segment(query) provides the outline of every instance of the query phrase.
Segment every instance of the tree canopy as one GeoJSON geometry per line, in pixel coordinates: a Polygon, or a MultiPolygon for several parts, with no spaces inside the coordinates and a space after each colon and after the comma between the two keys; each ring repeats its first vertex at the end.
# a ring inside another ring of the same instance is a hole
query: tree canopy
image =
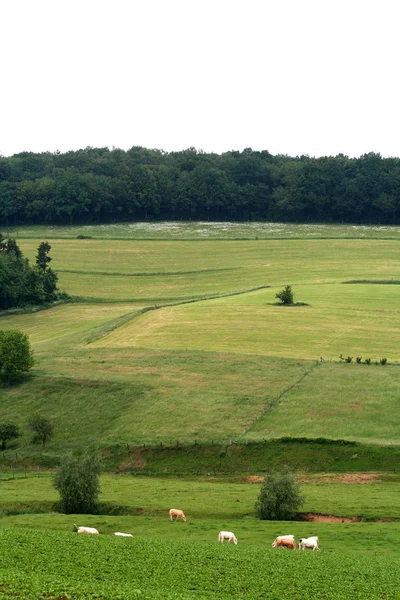
{"type": "Polygon", "coordinates": [[[33,355],[28,336],[19,330],[0,330],[0,381],[7,386],[11,383],[27,373],[33,367],[33,355]]]}
{"type": "Polygon", "coordinates": [[[52,302],[57,299],[57,275],[48,265],[51,259],[48,255],[51,247],[47,242],[43,242],[39,245],[36,266],[31,266],[27,258],[23,256],[22,252],[14,239],[6,240],[0,233],[0,309],[7,309],[25,306],[29,304],[40,304],[52,302]]]}
{"type": "Polygon", "coordinates": [[[303,222],[333,222],[398,224],[400,220],[400,157],[383,158],[379,153],[369,153],[353,159],[343,155],[321,157],[274,155],[265,150],[256,152],[250,148],[221,154],[207,153],[191,148],[176,152],[167,152],[135,146],[128,150],[89,147],[64,153],[41,153],[23,152],[10,157],[0,157],[0,224],[53,224],[94,223],[149,219],[168,220],[257,220],[303,222]]]}
{"type": "Polygon", "coordinates": [[[97,508],[98,496],[100,492],[100,487],[99,476],[101,472],[101,462],[98,456],[86,456],[82,457],[66,456],[62,461],[53,479],[53,484],[60,494],[60,507],[62,511],[67,514],[76,513],[93,513],[97,508]]]}

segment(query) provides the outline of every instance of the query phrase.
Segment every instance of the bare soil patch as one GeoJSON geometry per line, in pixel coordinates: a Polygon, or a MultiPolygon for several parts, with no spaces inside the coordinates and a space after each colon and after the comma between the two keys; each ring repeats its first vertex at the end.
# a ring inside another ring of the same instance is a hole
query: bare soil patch
{"type": "Polygon", "coordinates": [[[259,476],[248,476],[245,481],[248,483],[260,483],[262,482],[264,478],[259,476]]]}
{"type": "Polygon", "coordinates": [[[333,483],[356,484],[364,484],[375,483],[380,481],[382,473],[377,472],[357,472],[353,473],[326,473],[315,475],[304,474],[298,477],[298,483],[333,483]]]}
{"type": "Polygon", "coordinates": [[[298,518],[302,521],[314,522],[335,523],[343,523],[358,522],[359,520],[358,516],[350,517],[342,517],[334,515],[321,514],[317,513],[299,513],[298,518]]]}

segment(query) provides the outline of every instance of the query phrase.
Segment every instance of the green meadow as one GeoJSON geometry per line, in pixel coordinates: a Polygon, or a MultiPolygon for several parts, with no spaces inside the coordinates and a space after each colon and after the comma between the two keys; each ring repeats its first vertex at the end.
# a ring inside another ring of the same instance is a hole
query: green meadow
{"type": "Polygon", "coordinates": [[[68,228],[12,228],[1,233],[16,236],[23,251],[33,262],[40,239],[51,242],[52,268],[59,274],[59,288],[71,294],[73,301],[40,311],[0,316],[0,329],[18,328],[29,335],[36,360],[31,376],[0,392],[1,421],[20,424],[22,437],[0,455],[0,598],[164,598],[289,598],[298,593],[304,598],[399,599],[398,537],[400,530],[399,483],[400,449],[400,301],[399,228],[265,224],[152,223],[68,228]],[[65,452],[101,451],[106,473],[102,478],[101,515],[60,515],[56,510],[57,497],[49,473],[65,452]],[[260,522],[254,518],[254,505],[264,472],[288,464],[296,473],[306,499],[302,512],[339,516],[338,522],[260,522]],[[321,553],[272,551],[270,547],[276,534],[319,535],[321,553]],[[43,447],[33,445],[26,421],[39,412],[54,424],[54,437],[43,447]],[[275,293],[291,283],[298,306],[276,306],[275,293]],[[215,543],[220,529],[234,530],[240,542],[236,548],[215,543]],[[97,527],[101,536],[79,536],[71,532],[74,523],[97,527]],[[187,523],[168,521],[171,505],[185,509],[187,523]],[[132,532],[134,540],[113,538],[113,531],[132,532]],[[351,364],[338,358],[353,357],[351,364]]]}
{"type": "MultiPolygon", "coordinates": [[[[0,401],[3,418],[20,424],[23,433],[17,452],[20,457],[38,456],[39,449],[31,444],[25,425],[31,414],[42,412],[52,419],[56,433],[41,457],[84,447],[109,448],[119,444],[202,444],[253,443],[287,436],[352,440],[359,443],[383,446],[399,444],[400,287],[384,282],[400,281],[400,265],[397,240],[375,238],[376,228],[327,227],[334,238],[316,238],[314,227],[289,225],[294,234],[290,239],[250,239],[251,223],[247,229],[248,239],[224,239],[234,228],[210,225],[210,239],[186,239],[189,225],[160,228],[169,239],[133,239],[136,228],[119,227],[117,239],[108,239],[115,226],[100,226],[90,239],[76,239],[82,228],[19,230],[21,249],[34,261],[39,233],[52,232],[52,266],[59,275],[59,287],[73,296],[74,302],[42,311],[1,317],[1,328],[19,328],[30,336],[36,360],[32,378],[2,392],[0,401]],[[275,295],[285,284],[292,284],[298,306],[277,306],[275,295]],[[354,357],[351,365],[339,360],[339,355],[354,357]],[[370,237],[349,238],[356,230],[370,237]],[[389,361],[385,366],[377,364],[383,357],[389,361]],[[212,239],[219,230],[222,239],[212,239]]],[[[14,447],[3,453],[6,460],[15,455],[14,447]]]]}

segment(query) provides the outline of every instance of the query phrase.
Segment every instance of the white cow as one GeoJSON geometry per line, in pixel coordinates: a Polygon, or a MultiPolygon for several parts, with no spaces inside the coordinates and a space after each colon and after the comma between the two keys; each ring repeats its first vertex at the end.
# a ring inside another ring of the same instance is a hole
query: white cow
{"type": "Polygon", "coordinates": [[[94,528],[90,527],[86,527],[82,526],[78,527],[77,525],[74,525],[74,530],[78,533],[95,534],[99,534],[98,530],[94,528]]]}
{"type": "Polygon", "coordinates": [[[186,522],[186,517],[183,511],[178,509],[170,509],[169,514],[170,520],[172,521],[174,516],[175,516],[177,521],[180,518],[184,521],[186,522]]]}
{"type": "Polygon", "coordinates": [[[132,534],[120,532],[115,532],[114,535],[124,537],[133,537],[132,534]]]}
{"type": "Polygon", "coordinates": [[[233,532],[225,531],[220,531],[218,535],[218,542],[219,542],[223,543],[224,539],[227,539],[229,544],[232,540],[235,545],[237,545],[238,541],[234,533],[233,532]]]}
{"type": "Polygon", "coordinates": [[[308,548],[312,549],[313,551],[318,550],[320,550],[318,546],[318,536],[314,536],[314,537],[305,538],[301,538],[299,541],[299,550],[304,550],[308,548]]]}

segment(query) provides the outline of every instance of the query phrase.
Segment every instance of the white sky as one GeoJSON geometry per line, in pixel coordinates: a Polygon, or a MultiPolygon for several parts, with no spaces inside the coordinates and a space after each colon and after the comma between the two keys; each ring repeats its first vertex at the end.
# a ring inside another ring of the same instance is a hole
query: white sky
{"type": "Polygon", "coordinates": [[[372,151],[388,156],[400,156],[399,92],[400,4],[397,0],[11,0],[0,0],[0,152],[5,156],[25,150],[36,152],[73,150],[88,146],[129,148],[135,145],[172,151],[194,146],[209,153],[248,148],[292,155],[307,154],[314,156],[344,154],[355,156],[372,151]]]}

